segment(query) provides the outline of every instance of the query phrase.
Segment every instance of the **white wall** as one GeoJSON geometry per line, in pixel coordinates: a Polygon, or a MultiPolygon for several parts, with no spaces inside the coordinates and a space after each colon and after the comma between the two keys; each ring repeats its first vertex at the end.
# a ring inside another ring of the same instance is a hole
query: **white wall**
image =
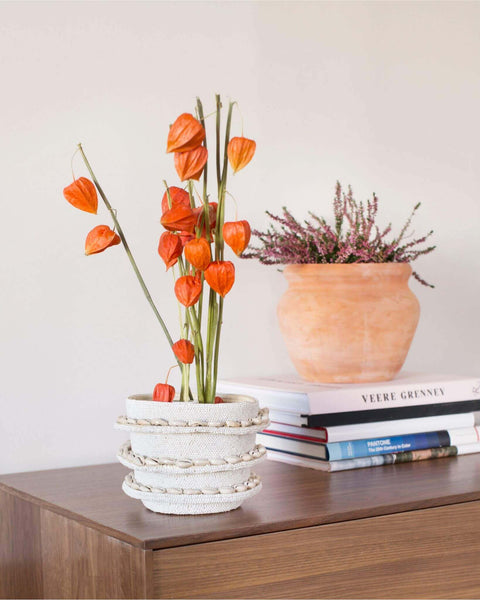
{"type": "MultiPolygon", "coordinates": [[[[241,217],[262,228],[265,208],[276,211],[285,203],[301,218],[310,209],[328,215],[336,178],[351,185],[363,200],[374,191],[381,197],[381,220],[403,222],[415,202],[424,202],[415,227],[418,233],[434,227],[437,251],[417,264],[420,272],[437,286],[433,291],[411,283],[422,304],[421,322],[406,367],[468,374],[480,371],[480,326],[478,318],[480,234],[479,165],[480,47],[478,2],[162,2],[0,3],[0,160],[2,213],[0,221],[2,253],[0,473],[112,461],[122,437],[111,428],[127,394],[150,390],[172,362],[168,348],[120,248],[87,259],[82,252],[85,233],[97,223],[110,223],[104,210],[99,218],[74,210],[62,197],[62,188],[71,181],[70,157],[81,140],[118,214],[156,300],[175,330],[176,316],[169,275],[165,275],[157,253],[162,178],[175,182],[172,159],[163,152],[168,125],[180,112],[191,110],[197,94],[211,110],[216,90],[239,101],[245,120],[245,134],[258,140],[258,152],[251,166],[232,180],[230,190],[238,199],[241,217]]],[[[275,306],[286,285],[279,272],[250,261],[237,264],[237,285],[228,297],[221,373],[225,376],[292,370],[276,324],[275,306]]],[[[76,158],[75,174],[87,174],[76,158]]]]}

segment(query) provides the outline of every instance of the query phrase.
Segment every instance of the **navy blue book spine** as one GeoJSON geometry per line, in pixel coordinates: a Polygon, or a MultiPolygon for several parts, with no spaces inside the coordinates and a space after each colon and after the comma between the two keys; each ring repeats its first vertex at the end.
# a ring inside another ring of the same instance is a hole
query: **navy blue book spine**
{"type": "Polygon", "coordinates": [[[328,459],[332,461],[394,453],[432,448],[437,448],[450,445],[450,437],[448,431],[439,431],[437,432],[431,432],[411,434],[396,436],[349,441],[337,442],[326,444],[328,459]]]}

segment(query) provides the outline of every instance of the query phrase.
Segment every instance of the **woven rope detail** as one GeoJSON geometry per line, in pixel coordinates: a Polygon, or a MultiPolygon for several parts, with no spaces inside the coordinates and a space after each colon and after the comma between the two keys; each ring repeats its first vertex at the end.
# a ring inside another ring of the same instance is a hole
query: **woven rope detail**
{"type": "Polygon", "coordinates": [[[251,474],[248,480],[243,483],[219,488],[205,488],[201,489],[185,488],[157,488],[152,486],[148,486],[138,483],[135,478],[133,473],[129,473],[125,478],[125,484],[134,490],[159,494],[184,495],[204,495],[227,494],[231,494],[241,492],[245,492],[256,487],[260,484],[261,480],[256,474],[252,473],[251,474]]]}
{"type": "Polygon", "coordinates": [[[256,445],[253,449],[248,452],[241,455],[236,455],[223,458],[201,459],[177,459],[165,457],[156,458],[137,454],[132,450],[130,441],[126,441],[120,448],[117,456],[126,460],[137,466],[165,466],[165,465],[187,469],[187,468],[203,466],[214,466],[228,464],[237,464],[241,462],[248,462],[257,459],[266,454],[266,450],[264,446],[260,444],[256,445]]]}
{"type": "Polygon", "coordinates": [[[117,424],[121,425],[125,425],[165,427],[200,427],[219,428],[223,427],[234,428],[240,428],[256,427],[260,425],[269,423],[269,408],[262,408],[256,417],[243,421],[193,421],[175,420],[170,422],[162,418],[148,419],[143,418],[139,419],[130,418],[124,415],[117,418],[117,424]]]}

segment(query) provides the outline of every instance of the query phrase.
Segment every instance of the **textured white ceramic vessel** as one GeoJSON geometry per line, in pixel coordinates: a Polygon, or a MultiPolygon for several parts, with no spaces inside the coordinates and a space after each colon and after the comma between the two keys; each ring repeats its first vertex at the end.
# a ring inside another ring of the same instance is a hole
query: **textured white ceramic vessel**
{"type": "Polygon", "coordinates": [[[222,404],[200,404],[196,402],[154,402],[148,394],[128,397],[126,404],[126,414],[117,420],[116,427],[130,432],[130,442],[122,446],[118,455],[120,462],[134,470],[125,478],[123,489],[128,495],[141,500],[146,507],[155,512],[171,514],[201,514],[223,512],[238,508],[244,500],[258,493],[261,488],[260,479],[252,471],[256,464],[265,458],[265,449],[255,443],[256,433],[269,425],[268,410],[260,410],[256,399],[245,396],[225,396],[222,404]]]}

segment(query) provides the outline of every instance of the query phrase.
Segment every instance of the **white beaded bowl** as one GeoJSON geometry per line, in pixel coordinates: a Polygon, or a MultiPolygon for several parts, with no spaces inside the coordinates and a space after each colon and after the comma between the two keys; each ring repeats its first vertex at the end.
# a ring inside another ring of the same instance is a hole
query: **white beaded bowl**
{"type": "Polygon", "coordinates": [[[171,403],[155,402],[147,395],[137,395],[127,398],[126,415],[117,418],[116,428],[130,432],[130,442],[121,446],[118,456],[121,463],[133,469],[125,478],[123,489],[129,496],[140,499],[146,507],[155,512],[171,514],[202,514],[228,511],[239,507],[244,500],[258,493],[261,488],[260,478],[251,472],[252,467],[265,458],[266,452],[263,446],[255,444],[255,435],[269,424],[268,409],[259,410],[258,401],[251,397],[225,395],[223,404],[205,404],[175,401],[171,403]]]}

